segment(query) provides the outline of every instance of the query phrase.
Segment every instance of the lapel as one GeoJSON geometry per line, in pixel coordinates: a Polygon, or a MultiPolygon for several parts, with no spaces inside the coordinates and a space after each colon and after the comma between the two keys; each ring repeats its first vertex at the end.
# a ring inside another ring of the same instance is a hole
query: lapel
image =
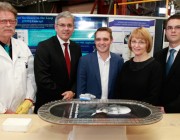
{"type": "MultiPolygon", "coordinates": [[[[166,69],[166,62],[168,50],[168,46],[166,49],[165,48],[162,54],[162,61],[161,59],[163,66],[163,68],[166,69]]],[[[165,71],[166,71],[166,70],[165,69],[165,71]]]]}
{"type": "Polygon", "coordinates": [[[71,58],[71,70],[70,74],[71,76],[74,71],[75,65],[74,67],[76,59],[76,58],[75,54],[76,56],[76,50],[74,48],[76,47],[73,47],[73,44],[70,40],[69,48],[70,54],[69,54],[71,58]]]}
{"type": "Polygon", "coordinates": [[[175,71],[177,66],[180,66],[180,51],[178,51],[178,53],[172,65],[168,75],[167,78],[168,80],[172,75],[174,71],[175,71]]]}
{"type": "Polygon", "coordinates": [[[20,53],[23,51],[21,49],[24,49],[20,47],[22,46],[19,46],[22,44],[18,44],[16,40],[13,38],[11,38],[12,46],[12,54],[13,62],[15,63],[17,59],[18,59],[20,55],[24,55],[20,53]]]}
{"type": "MultiPolygon", "coordinates": [[[[111,86],[113,79],[114,75],[112,74],[116,73],[113,71],[117,69],[112,66],[117,66],[117,64],[115,64],[114,57],[111,52],[110,64],[109,71],[109,75],[108,88],[108,93],[110,93],[110,87],[113,87],[111,86]]],[[[109,96],[109,95],[108,94],[108,96],[109,96]]]]}
{"type": "Polygon", "coordinates": [[[55,46],[51,46],[55,48],[56,54],[58,51],[58,55],[59,53],[61,57],[62,56],[63,59],[64,57],[64,63],[65,61],[65,60],[62,48],[58,39],[57,36],[54,36],[54,42],[53,40],[54,44],[53,45],[55,46]]]}
{"type": "MultiPolygon", "coordinates": [[[[71,60],[71,66],[70,77],[72,77],[73,73],[75,75],[76,74],[76,70],[77,66],[76,67],[77,63],[76,65],[77,61],[77,58],[78,60],[77,55],[77,50],[75,45],[70,39],[69,49],[69,53],[71,60]]],[[[65,66],[66,66],[65,56],[64,58],[64,62],[65,66]]],[[[62,52],[62,49],[61,50],[62,52]]],[[[64,54],[63,55],[64,57],[64,54]]]]}
{"type": "Polygon", "coordinates": [[[160,54],[158,58],[160,63],[162,64],[163,72],[163,77],[166,79],[167,78],[166,73],[166,59],[168,51],[168,47],[164,49],[163,49],[161,54],[160,54]]]}
{"type": "Polygon", "coordinates": [[[0,56],[1,56],[7,59],[13,61],[11,59],[3,47],[3,46],[0,45],[0,56]]]}
{"type": "Polygon", "coordinates": [[[97,51],[92,54],[93,55],[92,60],[92,62],[95,62],[89,65],[92,65],[92,68],[94,72],[96,75],[97,82],[100,87],[101,90],[101,83],[100,72],[98,60],[97,55],[97,51]]]}
{"type": "Polygon", "coordinates": [[[63,60],[62,67],[67,73],[68,74],[67,70],[66,63],[63,51],[60,43],[57,37],[58,36],[54,36],[53,41],[54,42],[52,47],[54,47],[55,51],[54,49],[54,53],[58,54],[59,58],[59,59],[63,60]]]}

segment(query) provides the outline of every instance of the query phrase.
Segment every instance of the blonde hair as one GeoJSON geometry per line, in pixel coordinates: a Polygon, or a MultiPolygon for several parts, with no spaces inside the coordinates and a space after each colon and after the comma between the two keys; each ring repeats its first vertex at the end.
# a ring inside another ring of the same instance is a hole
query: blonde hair
{"type": "Polygon", "coordinates": [[[131,43],[132,38],[136,38],[145,40],[147,45],[146,47],[146,51],[149,53],[150,52],[152,48],[152,42],[153,44],[151,35],[147,29],[143,27],[138,27],[140,28],[135,28],[137,29],[133,30],[129,38],[128,45],[129,48],[132,52],[131,43]]]}

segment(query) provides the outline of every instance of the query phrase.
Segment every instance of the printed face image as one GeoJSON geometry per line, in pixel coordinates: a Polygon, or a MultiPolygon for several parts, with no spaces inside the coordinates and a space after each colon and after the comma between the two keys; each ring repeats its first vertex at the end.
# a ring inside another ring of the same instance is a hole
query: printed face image
{"type": "Polygon", "coordinates": [[[131,100],[100,100],[84,101],[76,100],[70,101],[66,101],[58,100],[60,101],[49,102],[49,103],[42,106],[38,111],[38,116],[44,120],[48,122],[50,122],[60,124],[70,124],[77,125],[75,124],[90,125],[98,125],[102,124],[108,125],[106,124],[113,125],[128,125],[151,124],[161,120],[162,116],[162,113],[158,107],[155,107],[151,105],[144,102],[140,102],[131,100]]]}
{"type": "Polygon", "coordinates": [[[146,114],[137,114],[136,110],[133,109],[134,108],[136,109],[137,106],[128,105],[128,104],[123,105],[119,104],[106,104],[104,103],[100,104],[94,103],[96,104],[83,104],[74,103],[76,104],[64,103],[66,104],[57,105],[51,108],[50,111],[53,115],[64,118],[76,118],[74,119],[83,118],[136,118],[137,116],[140,117],[144,117],[144,115],[150,114],[150,111],[146,109],[142,108],[139,108],[146,114]]]}

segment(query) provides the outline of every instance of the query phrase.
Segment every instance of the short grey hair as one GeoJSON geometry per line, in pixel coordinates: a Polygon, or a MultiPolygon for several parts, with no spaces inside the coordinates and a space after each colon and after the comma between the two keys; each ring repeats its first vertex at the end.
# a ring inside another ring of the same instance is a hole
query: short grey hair
{"type": "Polygon", "coordinates": [[[15,18],[17,17],[17,11],[10,3],[6,2],[0,2],[0,11],[8,11],[14,14],[15,18]]]}
{"type": "Polygon", "coordinates": [[[72,18],[73,20],[73,24],[74,22],[74,16],[70,13],[72,12],[66,11],[64,11],[60,13],[56,16],[55,20],[55,24],[58,24],[58,20],[61,18],[72,18]]]}

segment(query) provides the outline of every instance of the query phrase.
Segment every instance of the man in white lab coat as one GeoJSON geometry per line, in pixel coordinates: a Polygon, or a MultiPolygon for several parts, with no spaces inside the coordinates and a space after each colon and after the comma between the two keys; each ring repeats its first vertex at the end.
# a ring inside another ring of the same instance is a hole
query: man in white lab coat
{"type": "Polygon", "coordinates": [[[17,23],[16,16],[17,18],[17,12],[12,5],[6,2],[0,2],[0,114],[16,114],[14,113],[21,114],[28,113],[30,108],[32,107],[35,94],[36,90],[36,86],[34,78],[34,72],[33,63],[34,59],[32,54],[30,50],[26,44],[20,40],[18,40],[12,37],[14,35],[15,31],[15,27],[17,23]]]}

